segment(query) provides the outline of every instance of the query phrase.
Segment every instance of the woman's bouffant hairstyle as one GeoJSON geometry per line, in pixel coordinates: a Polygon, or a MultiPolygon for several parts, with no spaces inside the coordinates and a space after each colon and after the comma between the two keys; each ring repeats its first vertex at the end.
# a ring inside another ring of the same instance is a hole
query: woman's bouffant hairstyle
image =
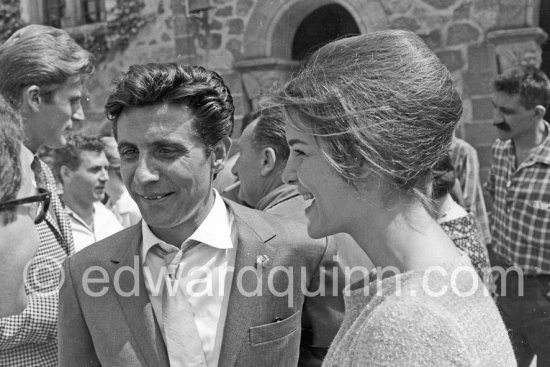
{"type": "Polygon", "coordinates": [[[4,43],[0,47],[0,92],[8,99],[12,106],[18,108],[21,103],[21,94],[24,88],[34,85],[40,86],[41,96],[46,102],[50,102],[56,90],[70,77],[75,75],[88,76],[94,71],[93,56],[77,44],[73,38],[64,30],[42,25],[30,25],[17,31],[4,43]]]}
{"type": "Polygon", "coordinates": [[[313,54],[299,74],[285,85],[274,97],[273,102],[284,109],[289,124],[301,130],[310,132],[324,143],[323,154],[333,169],[353,187],[357,187],[365,164],[401,194],[417,199],[430,209],[431,170],[439,158],[448,151],[453,136],[453,132],[462,112],[462,101],[452,82],[449,71],[419,37],[412,32],[397,30],[388,30],[338,40],[326,45],[313,54]],[[297,112],[300,122],[289,118],[296,115],[288,112],[297,112]]]}
{"type": "MultiPolygon", "coordinates": [[[[20,188],[22,177],[22,168],[20,162],[20,155],[22,136],[22,123],[20,115],[8,105],[4,99],[0,94],[0,202],[10,201],[15,199],[20,188]]],[[[15,212],[16,208],[8,209],[2,212],[0,217],[4,226],[10,223],[15,219],[15,212]]]]}
{"type": "Polygon", "coordinates": [[[107,118],[113,122],[113,130],[115,138],[117,138],[117,121],[125,107],[140,107],[162,103],[173,105],[183,105],[190,108],[196,120],[195,127],[197,131],[207,148],[207,153],[223,138],[231,136],[234,124],[234,110],[233,101],[230,91],[219,74],[198,66],[191,66],[172,63],[152,63],[145,65],[134,65],[115,82],[115,90],[109,95],[105,108],[107,118]]]}

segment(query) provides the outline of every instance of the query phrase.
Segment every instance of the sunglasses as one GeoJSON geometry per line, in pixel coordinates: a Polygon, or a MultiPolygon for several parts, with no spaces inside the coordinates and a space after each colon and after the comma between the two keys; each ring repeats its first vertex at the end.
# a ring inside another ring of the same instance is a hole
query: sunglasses
{"type": "Polygon", "coordinates": [[[11,209],[20,205],[33,203],[32,204],[30,212],[31,216],[34,220],[34,224],[38,224],[44,220],[50,204],[51,194],[49,191],[43,188],[38,188],[39,195],[26,197],[0,203],[0,211],[8,209],[11,209]]]}

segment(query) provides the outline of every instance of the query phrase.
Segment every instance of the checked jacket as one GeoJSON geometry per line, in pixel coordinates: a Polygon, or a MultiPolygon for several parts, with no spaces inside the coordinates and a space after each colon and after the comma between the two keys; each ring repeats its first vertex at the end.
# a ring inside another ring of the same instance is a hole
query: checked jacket
{"type": "Polygon", "coordinates": [[[55,180],[48,166],[36,157],[31,168],[35,171],[38,186],[42,186],[52,193],[49,210],[44,221],[37,225],[40,241],[39,247],[33,259],[27,275],[25,285],[28,298],[28,305],[22,313],[4,318],[0,318],[0,367],[15,366],[58,366],[57,349],[57,322],[61,266],[64,259],[74,252],[74,247],[70,223],[57,194],[55,180]]]}

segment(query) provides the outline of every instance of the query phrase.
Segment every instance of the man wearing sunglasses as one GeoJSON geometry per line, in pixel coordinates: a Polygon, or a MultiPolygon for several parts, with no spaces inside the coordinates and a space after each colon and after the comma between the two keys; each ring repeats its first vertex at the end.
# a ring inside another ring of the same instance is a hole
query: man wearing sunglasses
{"type": "MultiPolygon", "coordinates": [[[[72,130],[73,123],[78,123],[84,119],[81,101],[83,79],[93,71],[92,57],[71,38],[66,31],[47,26],[31,25],[16,32],[0,46],[0,94],[23,116],[24,142],[22,153],[29,161],[23,169],[33,169],[36,187],[43,187],[52,193],[49,209],[43,221],[36,225],[40,240],[40,245],[29,266],[25,283],[28,305],[21,313],[0,319],[0,366],[57,366],[57,321],[61,264],[65,258],[74,252],[74,248],[70,224],[57,195],[54,178],[47,166],[34,156],[39,148],[44,145],[56,148],[66,144],[65,135],[72,130]]],[[[4,294],[0,294],[0,298],[4,299],[4,294]]]]}
{"type": "Polygon", "coordinates": [[[43,220],[45,211],[49,204],[49,193],[45,190],[36,195],[37,191],[32,182],[32,170],[23,168],[29,166],[30,162],[26,160],[26,156],[21,154],[21,144],[15,139],[20,133],[18,116],[5,105],[5,101],[0,97],[0,159],[0,211],[0,258],[2,262],[0,269],[0,318],[19,313],[27,306],[27,298],[23,284],[24,268],[38,249],[39,239],[34,224],[43,220]]]}

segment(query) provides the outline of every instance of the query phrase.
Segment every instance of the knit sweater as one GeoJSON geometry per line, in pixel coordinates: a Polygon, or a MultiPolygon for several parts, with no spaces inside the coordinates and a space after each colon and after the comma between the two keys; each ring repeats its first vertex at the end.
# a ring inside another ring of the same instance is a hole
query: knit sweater
{"type": "Polygon", "coordinates": [[[325,360],[323,366],[484,366],[516,366],[514,355],[505,327],[496,306],[466,256],[461,256],[458,260],[426,269],[412,271],[378,280],[371,281],[369,285],[345,291],[346,315],[342,326],[332,344],[325,360]]]}

